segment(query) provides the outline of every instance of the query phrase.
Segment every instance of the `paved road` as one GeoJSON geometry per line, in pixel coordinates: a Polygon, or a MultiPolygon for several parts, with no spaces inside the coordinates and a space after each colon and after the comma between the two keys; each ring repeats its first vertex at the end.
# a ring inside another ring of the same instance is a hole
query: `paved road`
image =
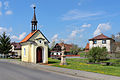
{"type": "Polygon", "coordinates": [[[78,78],[70,76],[57,73],[45,71],[31,68],[29,68],[17,65],[8,63],[6,62],[0,62],[0,80],[89,80],[81,77],[82,78],[78,78]]]}

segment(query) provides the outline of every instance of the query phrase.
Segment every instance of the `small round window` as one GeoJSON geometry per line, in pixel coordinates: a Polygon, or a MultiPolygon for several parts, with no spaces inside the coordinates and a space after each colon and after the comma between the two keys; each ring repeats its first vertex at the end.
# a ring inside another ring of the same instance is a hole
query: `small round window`
{"type": "Polygon", "coordinates": [[[39,42],[42,43],[41,39],[39,42]]]}

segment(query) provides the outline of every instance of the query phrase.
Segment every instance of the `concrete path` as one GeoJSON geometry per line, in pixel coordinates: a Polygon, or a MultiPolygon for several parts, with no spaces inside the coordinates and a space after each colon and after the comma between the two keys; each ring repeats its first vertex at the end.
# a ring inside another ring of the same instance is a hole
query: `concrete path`
{"type": "Polygon", "coordinates": [[[37,64],[27,63],[16,60],[0,60],[0,62],[9,62],[13,64],[13,63],[16,64],[22,65],[28,67],[35,68],[40,70],[49,71],[60,73],[73,76],[81,78],[85,78],[82,80],[120,80],[120,77],[107,75],[97,73],[89,72],[84,71],[76,70],[69,69],[56,67],[44,65],[37,64]]]}

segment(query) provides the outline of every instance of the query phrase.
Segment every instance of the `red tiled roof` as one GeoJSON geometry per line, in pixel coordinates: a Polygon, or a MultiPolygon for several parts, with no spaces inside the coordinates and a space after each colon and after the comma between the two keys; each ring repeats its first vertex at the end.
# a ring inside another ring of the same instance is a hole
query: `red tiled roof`
{"type": "Polygon", "coordinates": [[[105,39],[113,39],[111,38],[110,38],[104,35],[105,34],[101,34],[91,39],[88,40],[94,40],[105,39]]]}
{"type": "Polygon", "coordinates": [[[14,42],[10,44],[13,45],[15,50],[21,50],[21,46],[20,43],[16,43],[14,42]]]}
{"type": "Polygon", "coordinates": [[[58,43],[58,44],[61,48],[64,44],[65,48],[65,51],[68,52],[69,52],[72,47],[72,44],[70,44],[58,43]]]}
{"type": "Polygon", "coordinates": [[[32,32],[25,37],[20,43],[22,43],[27,41],[39,30],[35,30],[37,31],[32,32]]]}
{"type": "Polygon", "coordinates": [[[85,48],[85,50],[89,50],[89,44],[88,42],[85,48]]]}

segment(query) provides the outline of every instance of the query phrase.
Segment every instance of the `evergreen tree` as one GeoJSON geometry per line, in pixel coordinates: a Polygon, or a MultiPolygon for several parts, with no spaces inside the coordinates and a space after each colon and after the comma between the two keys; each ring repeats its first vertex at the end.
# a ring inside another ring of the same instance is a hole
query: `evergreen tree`
{"type": "Polygon", "coordinates": [[[12,48],[11,45],[11,40],[9,36],[8,37],[4,31],[2,35],[0,35],[0,53],[4,55],[5,56],[9,53],[11,48],[12,48]]]}

